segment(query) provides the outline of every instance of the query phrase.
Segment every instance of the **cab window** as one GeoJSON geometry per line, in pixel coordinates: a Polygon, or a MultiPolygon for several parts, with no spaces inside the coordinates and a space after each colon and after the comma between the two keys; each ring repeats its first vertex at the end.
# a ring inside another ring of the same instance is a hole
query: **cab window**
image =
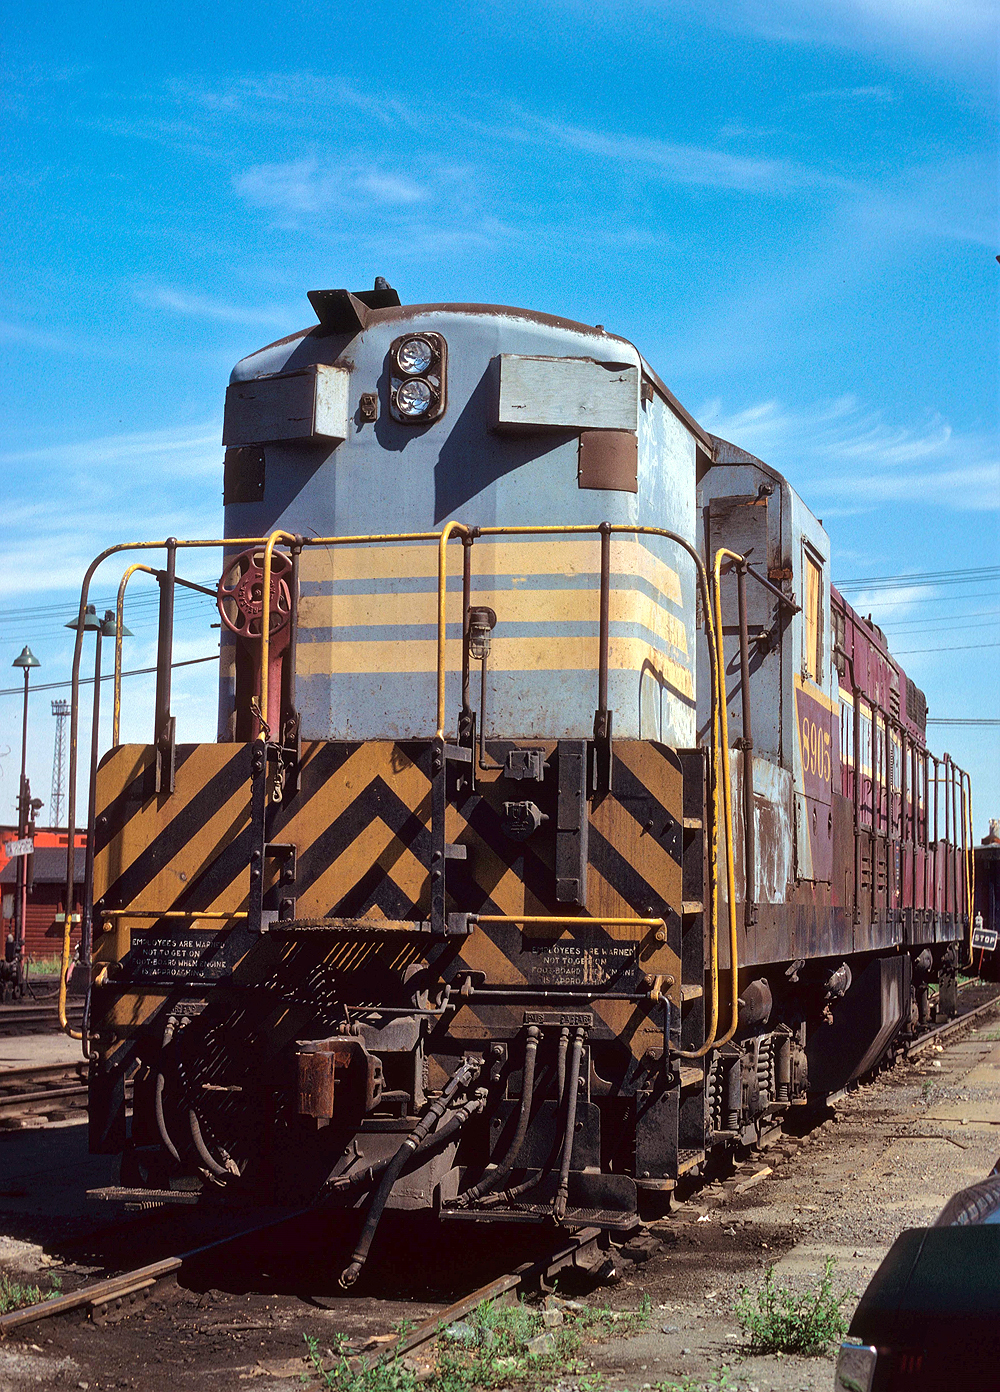
{"type": "Polygon", "coordinates": [[[805,648],[803,664],[803,675],[820,684],[822,676],[823,640],[822,604],[823,586],[822,566],[810,554],[805,553],[805,648]]]}

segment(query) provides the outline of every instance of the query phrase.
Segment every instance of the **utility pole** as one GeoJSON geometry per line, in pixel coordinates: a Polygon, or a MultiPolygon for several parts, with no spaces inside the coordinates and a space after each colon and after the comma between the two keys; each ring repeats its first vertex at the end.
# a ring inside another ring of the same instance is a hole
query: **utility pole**
{"type": "Polygon", "coordinates": [[[70,712],[70,702],[66,700],[52,700],[51,705],[52,713],[56,720],[56,730],[54,748],[50,802],[51,826],[56,829],[60,826],[63,818],[65,760],[65,731],[70,712]]]}

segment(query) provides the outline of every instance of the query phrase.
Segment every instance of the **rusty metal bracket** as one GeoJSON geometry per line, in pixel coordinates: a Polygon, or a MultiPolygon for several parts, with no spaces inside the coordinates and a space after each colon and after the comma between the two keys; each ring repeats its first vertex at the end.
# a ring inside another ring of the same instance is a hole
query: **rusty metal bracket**
{"type": "Polygon", "coordinates": [[[338,1035],[326,1039],[297,1041],[296,1050],[298,1090],[297,1110],[299,1115],[321,1122],[327,1122],[333,1117],[337,1092],[345,1086],[349,1088],[348,1107],[360,1108],[363,1115],[371,1112],[382,1094],[383,1082],[381,1063],[377,1057],[369,1053],[362,1040],[350,1036],[338,1035]]]}
{"type": "Polygon", "coordinates": [[[748,563],[745,572],[759,583],[793,614],[801,612],[801,606],[768,579],[752,568],[748,563]]]}
{"type": "Polygon", "coordinates": [[[297,863],[297,847],[290,843],[268,842],[264,849],[265,858],[280,861],[280,867],[277,888],[278,905],[277,909],[279,921],[289,921],[294,919],[296,902],[294,892],[297,863]]]}

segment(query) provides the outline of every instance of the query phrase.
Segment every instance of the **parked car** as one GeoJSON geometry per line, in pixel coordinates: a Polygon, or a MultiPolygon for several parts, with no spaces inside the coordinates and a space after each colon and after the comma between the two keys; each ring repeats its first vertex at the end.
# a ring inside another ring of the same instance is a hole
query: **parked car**
{"type": "Polygon", "coordinates": [[[907,1229],[895,1241],[860,1300],[839,1353],[835,1379],[836,1392],[991,1392],[1000,1389],[1000,1161],[986,1180],[954,1194],[932,1227],[907,1229]]]}

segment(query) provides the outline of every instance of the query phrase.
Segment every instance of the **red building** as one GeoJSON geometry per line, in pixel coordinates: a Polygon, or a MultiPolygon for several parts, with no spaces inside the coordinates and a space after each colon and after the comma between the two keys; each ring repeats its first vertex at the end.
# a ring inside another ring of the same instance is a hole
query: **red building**
{"type": "MultiPolygon", "coordinates": [[[[25,947],[28,957],[35,959],[50,957],[61,952],[64,927],[68,836],[65,830],[36,828],[34,835],[35,852],[28,862],[28,885],[25,933],[25,947]]],[[[3,843],[17,839],[18,833],[15,825],[0,826],[0,934],[3,941],[13,929],[17,865],[16,859],[7,857],[3,850],[3,843]]],[[[75,900],[72,912],[79,916],[82,901],[86,832],[77,832],[75,836],[74,866],[75,900]]],[[[76,921],[73,925],[71,941],[75,948],[80,936],[80,924],[76,921]]]]}

